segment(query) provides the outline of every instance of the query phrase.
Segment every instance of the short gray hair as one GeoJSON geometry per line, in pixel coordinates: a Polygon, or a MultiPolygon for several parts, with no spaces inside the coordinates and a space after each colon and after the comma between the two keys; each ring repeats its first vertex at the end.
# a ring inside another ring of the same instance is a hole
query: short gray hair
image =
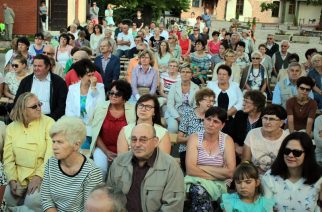
{"type": "Polygon", "coordinates": [[[255,57],[253,56],[258,55],[262,60],[262,54],[258,51],[254,51],[253,53],[252,51],[251,57],[255,57]]]}
{"type": "Polygon", "coordinates": [[[80,145],[82,145],[86,137],[86,128],[82,120],[76,117],[69,117],[65,116],[61,118],[51,127],[51,128],[49,132],[50,137],[53,138],[56,134],[61,134],[71,145],[80,142],[80,145]]]}
{"type": "Polygon", "coordinates": [[[283,40],[282,39],[281,44],[286,43],[287,43],[288,46],[290,46],[290,42],[287,40],[283,40]]]}

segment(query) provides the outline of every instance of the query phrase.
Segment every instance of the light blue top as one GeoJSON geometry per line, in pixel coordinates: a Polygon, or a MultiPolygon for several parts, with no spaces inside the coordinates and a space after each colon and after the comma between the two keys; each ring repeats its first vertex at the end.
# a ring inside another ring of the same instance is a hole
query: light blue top
{"type": "MultiPolygon", "coordinates": [[[[281,90],[278,83],[275,86],[273,93],[272,103],[275,104],[282,105],[281,90]]],[[[286,83],[286,85],[291,87],[291,89],[293,96],[296,96],[297,94],[297,88],[296,84],[292,84],[288,77],[286,78],[284,83],[286,83]]],[[[309,97],[312,99],[314,99],[313,93],[311,90],[309,93],[309,97]]]]}
{"type": "Polygon", "coordinates": [[[222,203],[220,204],[221,208],[225,210],[227,212],[272,212],[273,210],[273,206],[275,205],[275,201],[272,199],[261,196],[253,203],[247,203],[242,201],[237,193],[227,194],[229,193],[224,193],[222,196],[222,203]]]}

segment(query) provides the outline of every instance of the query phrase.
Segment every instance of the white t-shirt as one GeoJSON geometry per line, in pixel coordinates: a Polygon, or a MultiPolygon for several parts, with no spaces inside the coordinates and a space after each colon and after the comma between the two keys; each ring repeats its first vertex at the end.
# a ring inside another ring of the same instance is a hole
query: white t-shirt
{"type": "Polygon", "coordinates": [[[120,40],[126,41],[130,41],[131,42],[130,46],[126,45],[118,45],[117,49],[125,51],[125,50],[129,50],[131,47],[131,46],[135,46],[133,37],[131,33],[129,33],[126,35],[122,32],[118,34],[117,38],[118,42],[120,40]]]}
{"type": "Polygon", "coordinates": [[[262,186],[264,190],[264,197],[272,198],[276,201],[276,205],[273,207],[278,211],[297,211],[302,212],[306,211],[315,212],[321,211],[317,205],[317,201],[319,197],[320,187],[322,181],[321,177],[315,184],[309,185],[304,183],[305,179],[303,178],[299,179],[298,181],[294,183],[287,179],[285,180],[279,176],[275,176],[271,175],[271,169],[262,177],[262,186]]]}
{"type": "Polygon", "coordinates": [[[259,168],[263,171],[265,172],[269,169],[276,158],[281,144],[285,137],[289,134],[289,130],[284,130],[282,134],[278,139],[273,141],[268,139],[264,138],[261,132],[262,127],[257,128],[253,129],[247,134],[245,141],[245,145],[247,145],[251,150],[252,155],[252,159],[251,159],[254,165],[259,168]]]}

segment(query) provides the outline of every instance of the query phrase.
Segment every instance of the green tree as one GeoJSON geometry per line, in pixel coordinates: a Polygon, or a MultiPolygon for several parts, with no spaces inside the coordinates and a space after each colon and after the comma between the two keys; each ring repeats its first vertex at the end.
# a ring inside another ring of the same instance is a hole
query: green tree
{"type": "MultiPolygon", "coordinates": [[[[164,12],[165,11],[171,11],[175,13],[176,14],[180,14],[182,10],[183,11],[187,11],[189,9],[191,2],[190,0],[109,0],[109,3],[119,6],[127,8],[131,10],[135,10],[139,9],[141,10],[143,14],[143,18],[145,23],[150,23],[152,19],[153,20],[157,20],[164,12]]],[[[131,17],[123,17],[126,18],[133,18],[131,17]]]]}

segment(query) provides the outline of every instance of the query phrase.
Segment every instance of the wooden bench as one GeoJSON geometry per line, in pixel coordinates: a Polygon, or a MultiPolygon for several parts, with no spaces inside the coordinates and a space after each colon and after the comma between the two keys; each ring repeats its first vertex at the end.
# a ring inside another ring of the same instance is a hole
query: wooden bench
{"type": "Polygon", "coordinates": [[[126,79],[127,74],[127,70],[129,63],[130,60],[129,59],[125,57],[121,57],[120,60],[120,74],[119,79],[126,79]]]}
{"type": "Polygon", "coordinates": [[[277,23],[262,23],[261,25],[261,29],[271,28],[270,29],[272,28],[277,29],[279,29],[279,24],[277,23]]]}

